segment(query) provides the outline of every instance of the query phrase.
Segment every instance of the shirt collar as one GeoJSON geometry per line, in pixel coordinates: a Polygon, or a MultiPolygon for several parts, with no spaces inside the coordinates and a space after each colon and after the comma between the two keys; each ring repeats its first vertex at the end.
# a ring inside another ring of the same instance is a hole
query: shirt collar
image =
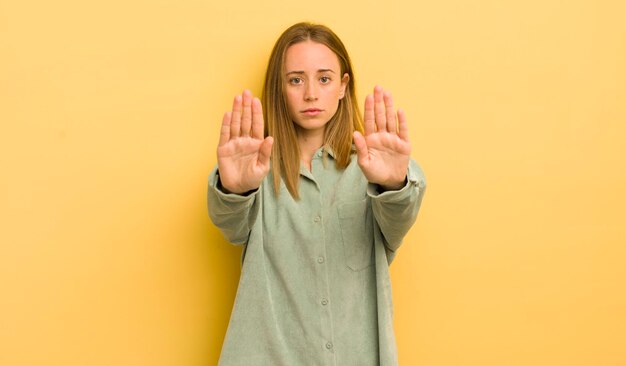
{"type": "Polygon", "coordinates": [[[324,152],[327,152],[329,156],[331,156],[334,160],[336,157],[334,151],[329,147],[325,145],[316,150],[314,157],[322,157],[324,152]]]}

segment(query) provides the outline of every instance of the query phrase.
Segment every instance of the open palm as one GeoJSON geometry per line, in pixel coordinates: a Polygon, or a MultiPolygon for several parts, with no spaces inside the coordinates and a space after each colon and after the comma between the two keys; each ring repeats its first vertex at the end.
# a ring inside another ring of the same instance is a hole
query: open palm
{"type": "Polygon", "coordinates": [[[384,190],[396,190],[401,188],[405,182],[410,157],[411,145],[408,138],[408,128],[404,112],[399,110],[396,117],[391,94],[385,91],[378,85],[374,90],[374,95],[368,95],[365,100],[364,121],[365,136],[358,132],[354,132],[354,140],[357,151],[358,164],[369,182],[380,185],[384,190]]]}
{"type": "Polygon", "coordinates": [[[221,185],[226,191],[240,194],[258,188],[264,178],[269,173],[271,148],[273,143],[272,137],[263,138],[263,117],[261,103],[257,98],[253,98],[251,92],[247,90],[241,95],[236,96],[233,105],[232,112],[225,113],[222,124],[217,152],[219,176],[221,185]]]}

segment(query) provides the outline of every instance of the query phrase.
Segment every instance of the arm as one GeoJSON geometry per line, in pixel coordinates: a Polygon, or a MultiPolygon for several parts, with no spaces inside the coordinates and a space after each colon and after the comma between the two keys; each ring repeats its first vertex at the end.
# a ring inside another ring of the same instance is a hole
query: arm
{"type": "Polygon", "coordinates": [[[219,170],[216,168],[210,173],[208,186],[207,201],[209,215],[212,221],[222,232],[228,241],[236,245],[245,244],[247,241],[251,226],[255,220],[258,212],[258,189],[247,195],[243,195],[225,192],[220,182],[219,170]]]}
{"type": "Polygon", "coordinates": [[[408,125],[404,112],[400,109],[396,115],[394,109],[392,95],[378,86],[374,90],[374,94],[366,96],[364,115],[364,136],[358,132],[354,132],[354,138],[359,166],[370,184],[368,188],[368,194],[372,199],[372,207],[375,218],[384,237],[387,250],[393,252],[400,246],[402,240],[416,219],[426,185],[423,173],[417,164],[410,160],[411,145],[408,136],[408,125]]]}
{"type": "Polygon", "coordinates": [[[416,220],[426,187],[426,181],[422,170],[412,159],[408,167],[407,181],[404,187],[395,191],[386,191],[383,193],[379,193],[376,185],[371,184],[368,188],[368,194],[372,199],[372,208],[375,219],[379,226],[385,240],[385,245],[389,251],[394,252],[400,247],[402,240],[416,220]]]}
{"type": "Polygon", "coordinates": [[[261,183],[269,171],[271,149],[273,142],[272,137],[263,138],[263,118],[261,104],[257,98],[253,98],[251,92],[247,90],[234,98],[232,112],[225,114],[221,125],[219,144],[217,149],[218,167],[213,170],[209,178],[209,185],[207,197],[209,214],[214,224],[220,228],[228,240],[234,244],[244,244],[247,240],[251,224],[255,220],[257,211],[256,198],[261,183]]]}

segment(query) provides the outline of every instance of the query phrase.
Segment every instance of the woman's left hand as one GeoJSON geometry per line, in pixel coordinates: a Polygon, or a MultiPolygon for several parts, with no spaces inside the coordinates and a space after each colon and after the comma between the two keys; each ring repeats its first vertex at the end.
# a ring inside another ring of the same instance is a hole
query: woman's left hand
{"type": "Polygon", "coordinates": [[[411,145],[408,138],[408,128],[405,115],[402,110],[398,110],[396,119],[391,93],[385,91],[379,86],[375,86],[373,95],[368,95],[365,100],[364,121],[365,137],[357,131],[353,132],[354,142],[356,146],[358,163],[365,176],[370,183],[377,184],[385,190],[397,190],[405,186],[408,166],[410,157],[411,145]]]}

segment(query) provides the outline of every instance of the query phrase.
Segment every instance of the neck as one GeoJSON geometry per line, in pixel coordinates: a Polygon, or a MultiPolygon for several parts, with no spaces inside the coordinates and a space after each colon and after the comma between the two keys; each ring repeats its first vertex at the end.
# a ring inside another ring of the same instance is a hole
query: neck
{"type": "Polygon", "coordinates": [[[301,158],[302,161],[309,170],[311,170],[311,163],[313,156],[318,149],[323,145],[324,141],[324,129],[316,130],[314,131],[298,129],[297,131],[299,147],[300,148],[301,158]]]}

